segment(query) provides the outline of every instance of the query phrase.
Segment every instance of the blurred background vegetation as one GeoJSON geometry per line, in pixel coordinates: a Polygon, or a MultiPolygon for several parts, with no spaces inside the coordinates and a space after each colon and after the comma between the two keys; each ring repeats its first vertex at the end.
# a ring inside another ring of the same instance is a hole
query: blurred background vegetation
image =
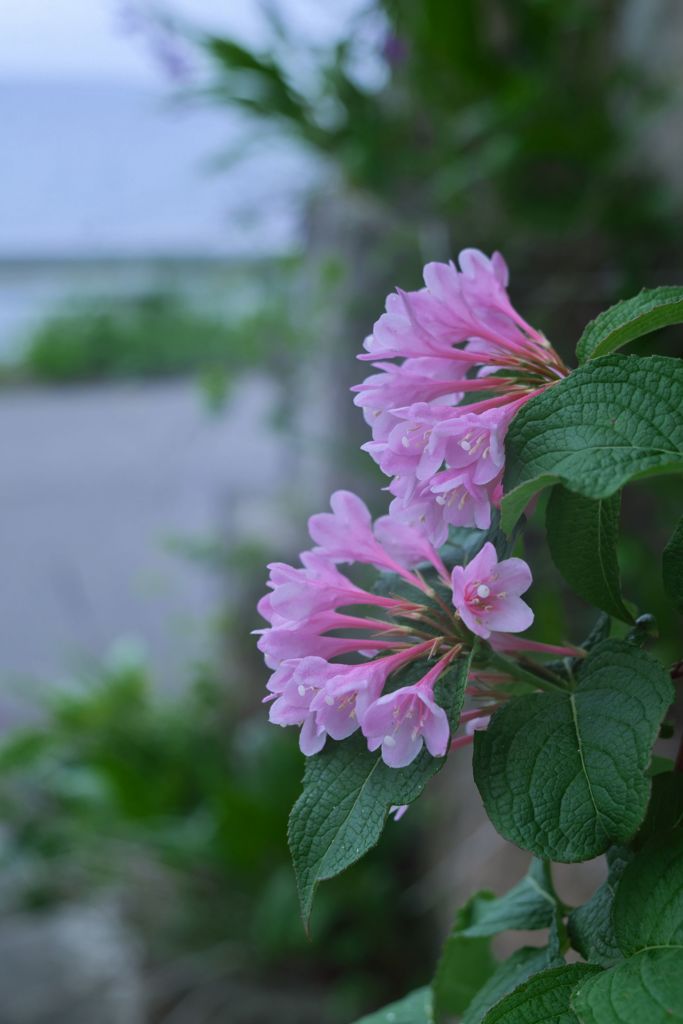
{"type": "MultiPolygon", "coordinates": [[[[265,676],[249,635],[268,557],[287,560],[304,544],[303,517],[333,485],[351,485],[382,510],[376,471],[357,449],[365,430],[345,388],[363,375],[353,358],[393,286],[417,287],[423,262],[448,258],[465,246],[502,250],[511,266],[513,300],[570,361],[581,327],[603,307],[644,286],[681,280],[681,194],[647,148],[660,118],[671,133],[681,126],[680,82],[658,72],[629,44],[629,28],[639,4],[582,0],[460,0],[373,0],[359,10],[335,45],[313,45],[289,22],[285,5],[263,4],[265,39],[258,49],[184,19],[168,4],[142,6],[143,23],[169,54],[191,55],[196,73],[179,87],[190,108],[245,113],[257,139],[283,137],[313,155],[318,180],[301,205],[302,245],[287,257],[248,262],[251,298],[244,302],[242,267],[218,309],[170,290],[78,297],[53,309],[1,373],[5,387],[55,386],[191,376],[212,415],[227,414],[245,376],[256,371],[279,385],[272,419],[291,445],[315,448],[314,463],[279,493],[271,515],[291,522],[285,551],[239,537],[178,539],[174,550],[230,581],[230,596],[217,622],[221,656],[187,672],[186,684],[175,698],[163,693],[144,661],[121,648],[102,664],[59,686],[35,710],[35,723],[6,731],[0,745],[2,914],[41,914],[106,893],[142,947],[148,1021],[250,1024],[277,1020],[342,1024],[426,978],[445,920],[415,881],[435,870],[434,829],[461,876],[468,870],[449,843],[454,825],[430,802],[390,828],[372,857],[323,890],[309,943],[299,924],[286,844],[286,820],[303,769],[295,738],[266,727],[259,702],[265,676]],[[313,393],[319,395],[313,421],[300,418],[313,393]]],[[[641,595],[659,622],[661,656],[678,659],[679,622],[667,608],[653,566],[680,510],[680,499],[669,481],[631,488],[625,499],[622,562],[626,597],[641,595]]],[[[538,636],[579,640],[590,626],[590,612],[568,593],[544,555],[542,506],[524,540],[536,577],[532,595],[538,636]]],[[[680,334],[647,341],[680,355],[680,334]]]]}

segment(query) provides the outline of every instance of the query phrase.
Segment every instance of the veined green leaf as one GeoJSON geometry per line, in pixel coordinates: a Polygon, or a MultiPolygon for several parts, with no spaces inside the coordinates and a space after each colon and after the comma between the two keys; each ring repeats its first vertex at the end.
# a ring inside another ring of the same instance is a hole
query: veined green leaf
{"type": "Polygon", "coordinates": [[[683,826],[683,774],[672,770],[671,762],[662,766],[663,770],[654,776],[652,782],[652,793],[645,818],[633,844],[635,848],[641,848],[658,833],[669,831],[683,826]]]}
{"type": "MultiPolygon", "coordinates": [[[[301,795],[292,809],[289,822],[289,843],[294,866],[304,922],[309,920],[315,891],[319,882],[336,876],[359,859],[377,843],[392,805],[409,804],[419,796],[430,778],[442,767],[446,758],[432,758],[424,748],[413,764],[401,769],[389,768],[382,760],[380,751],[369,752],[364,737],[357,733],[342,742],[331,742],[318,754],[307,759],[301,795]]],[[[453,662],[443,674],[435,690],[436,701],[446,710],[452,730],[456,727],[463,703],[472,653],[453,662]]],[[[397,678],[400,685],[409,685],[426,672],[430,666],[416,663],[407,667],[397,678]]]]}
{"type": "Polygon", "coordinates": [[[679,522],[663,553],[662,570],[664,587],[668,595],[679,610],[683,613],[683,517],[679,522]]]}
{"type": "Polygon", "coordinates": [[[594,499],[608,498],[630,480],[657,473],[683,471],[683,361],[659,356],[645,357],[611,355],[589,362],[523,406],[512,421],[506,437],[505,495],[502,504],[502,527],[509,533],[532,496],[547,485],[560,482],[572,492],[594,499]]]}
{"type": "Polygon", "coordinates": [[[534,858],[527,874],[511,889],[501,897],[492,899],[488,898],[473,903],[470,923],[462,933],[467,936],[491,936],[505,930],[531,930],[550,927],[557,902],[554,895],[549,865],[542,860],[534,858]]]}
{"type": "Polygon", "coordinates": [[[588,961],[597,963],[603,966],[609,966],[619,961],[622,956],[616,941],[612,919],[612,907],[617,886],[626,867],[633,856],[627,847],[613,847],[607,852],[608,866],[608,878],[587,902],[573,910],[568,919],[568,929],[573,947],[588,961]]]}
{"type": "Polygon", "coordinates": [[[433,759],[424,749],[415,761],[404,769],[394,769],[384,765],[379,751],[369,752],[364,737],[356,733],[343,742],[330,743],[317,755],[307,758],[302,792],[290,815],[288,835],[304,922],[309,920],[316,888],[321,881],[334,877],[358,860],[377,843],[392,805],[409,804],[419,796],[430,778],[442,767],[445,759],[433,759]]]}
{"type": "Polygon", "coordinates": [[[453,928],[444,945],[432,986],[435,1020],[440,1021],[446,1015],[461,1014],[491,975],[495,967],[495,962],[490,951],[488,937],[468,937],[468,930],[473,924],[476,915],[485,905],[496,901],[493,893],[481,892],[470,899],[466,905],[458,911],[453,928]]]}
{"type": "Polygon", "coordinates": [[[558,906],[552,884],[549,865],[545,862],[534,859],[526,876],[504,895],[498,898],[486,891],[476,894],[458,913],[452,930],[445,943],[433,984],[435,1016],[438,1022],[444,1015],[465,1013],[464,1020],[480,1021],[491,1005],[533,972],[554,964],[559,954],[559,943],[553,926],[551,947],[522,951],[524,955],[500,965],[491,957],[488,938],[504,930],[538,929],[556,925],[558,906]]]}
{"type": "Polygon", "coordinates": [[[590,604],[630,624],[634,619],[622,601],[617,554],[620,501],[619,492],[605,499],[591,499],[574,493],[557,484],[553,489],[546,511],[546,525],[549,548],[555,564],[574,591],[590,604]]]}
{"type": "Polygon", "coordinates": [[[575,1024],[578,1019],[570,1007],[570,1002],[573,991],[579,983],[583,981],[600,970],[595,965],[578,963],[549,969],[534,975],[493,1006],[485,1016],[483,1024],[575,1024]]]}
{"type": "Polygon", "coordinates": [[[588,978],[578,986],[571,998],[571,1005],[581,1024],[675,1024],[683,1021],[683,949],[654,949],[641,952],[604,973],[588,978]]]}
{"type": "Polygon", "coordinates": [[[501,963],[473,999],[462,1016],[461,1024],[481,1024],[490,1008],[533,975],[551,966],[557,966],[553,961],[547,948],[523,947],[511,955],[508,959],[501,963]]]}
{"type": "Polygon", "coordinates": [[[491,820],[502,836],[542,857],[569,862],[585,860],[604,852],[610,846],[628,841],[645,817],[651,783],[646,774],[651,750],[663,717],[674,696],[670,678],[659,663],[643,651],[623,641],[607,640],[597,646],[579,667],[577,688],[565,692],[530,694],[511,701],[494,715],[488,729],[474,736],[474,777],[491,820]]]}
{"type": "Polygon", "coordinates": [[[415,991],[402,999],[358,1020],[355,1024],[433,1024],[432,1001],[432,994],[429,985],[415,991]]]}
{"type": "Polygon", "coordinates": [[[614,305],[601,313],[587,325],[577,345],[576,353],[579,363],[605,355],[638,338],[666,326],[683,322],[683,286],[663,286],[653,289],[644,289],[637,295],[614,305]]]}
{"type": "Polygon", "coordinates": [[[624,871],[615,896],[613,915],[615,936],[621,952],[627,957],[647,948],[658,947],[675,947],[683,952],[683,828],[654,836],[636,856],[624,871]]]}

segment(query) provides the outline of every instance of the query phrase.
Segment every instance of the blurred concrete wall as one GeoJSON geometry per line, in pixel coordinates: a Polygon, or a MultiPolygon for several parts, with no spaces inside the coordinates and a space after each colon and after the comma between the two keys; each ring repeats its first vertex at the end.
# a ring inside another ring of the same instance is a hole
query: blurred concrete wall
{"type": "MultiPolygon", "coordinates": [[[[661,174],[678,199],[683,199],[683,60],[683,4],[678,0],[629,0],[624,6],[621,45],[625,54],[633,58],[642,69],[654,88],[661,91],[656,110],[645,117],[643,130],[635,158],[641,160],[661,174]]],[[[626,110],[623,116],[630,116],[626,110]]]]}

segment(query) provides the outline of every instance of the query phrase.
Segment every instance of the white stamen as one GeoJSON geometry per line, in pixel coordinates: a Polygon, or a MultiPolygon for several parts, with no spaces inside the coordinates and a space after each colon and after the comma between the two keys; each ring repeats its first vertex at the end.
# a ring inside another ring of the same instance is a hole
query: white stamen
{"type": "Polygon", "coordinates": [[[402,438],[401,442],[403,447],[408,449],[410,443],[408,437],[404,435],[402,438]]]}
{"type": "Polygon", "coordinates": [[[329,694],[325,696],[325,703],[329,706],[333,706],[335,702],[333,697],[329,694]]]}
{"type": "Polygon", "coordinates": [[[396,745],[396,741],[394,737],[390,735],[385,735],[383,742],[389,747],[392,747],[396,745]]]}
{"type": "Polygon", "coordinates": [[[485,584],[480,584],[477,588],[476,592],[479,598],[487,598],[490,594],[490,588],[485,584]]]}
{"type": "Polygon", "coordinates": [[[463,439],[460,443],[460,447],[466,452],[469,452],[471,449],[471,445],[468,441],[463,439]]]}
{"type": "Polygon", "coordinates": [[[302,697],[304,697],[306,693],[306,688],[303,684],[299,684],[297,688],[298,692],[298,694],[302,697]]]}
{"type": "Polygon", "coordinates": [[[444,506],[446,503],[446,497],[442,495],[438,495],[436,498],[436,503],[441,506],[444,506]]]}

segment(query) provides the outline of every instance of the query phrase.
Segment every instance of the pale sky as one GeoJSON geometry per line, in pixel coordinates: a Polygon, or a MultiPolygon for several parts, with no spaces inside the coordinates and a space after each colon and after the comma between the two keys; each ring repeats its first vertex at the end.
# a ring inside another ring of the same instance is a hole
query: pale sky
{"type": "MultiPolygon", "coordinates": [[[[153,83],[160,80],[161,72],[149,56],[143,41],[122,31],[120,10],[125,0],[0,0],[0,77],[106,77],[153,83]]],[[[258,0],[173,0],[173,8],[201,25],[228,28],[251,42],[257,42],[261,34],[258,0]]],[[[351,12],[361,6],[360,0],[334,0],[333,4],[322,3],[318,0],[281,0],[280,6],[297,28],[318,39],[336,35],[351,12]]]]}

